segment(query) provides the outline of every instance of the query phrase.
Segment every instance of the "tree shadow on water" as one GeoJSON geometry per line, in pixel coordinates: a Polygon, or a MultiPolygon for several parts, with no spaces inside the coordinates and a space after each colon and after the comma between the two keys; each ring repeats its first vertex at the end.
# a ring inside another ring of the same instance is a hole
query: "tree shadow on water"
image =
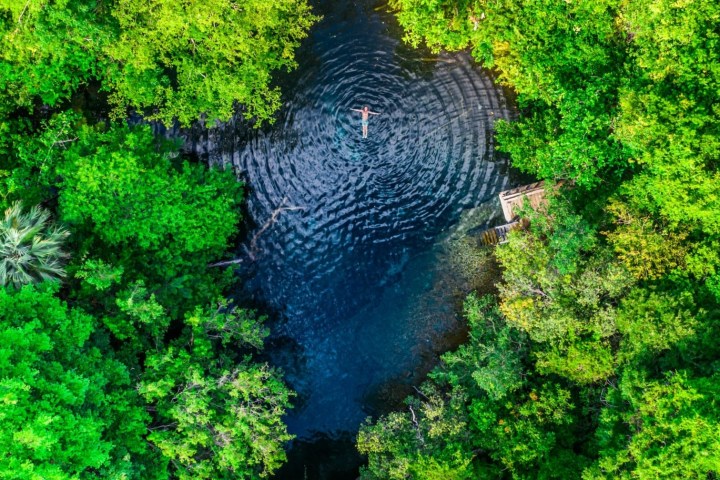
{"type": "Polygon", "coordinates": [[[333,434],[319,434],[308,440],[294,440],[288,452],[288,462],[272,477],[276,480],[356,480],[359,475],[359,467],[364,463],[364,459],[357,451],[355,447],[355,433],[342,432],[333,434]]]}

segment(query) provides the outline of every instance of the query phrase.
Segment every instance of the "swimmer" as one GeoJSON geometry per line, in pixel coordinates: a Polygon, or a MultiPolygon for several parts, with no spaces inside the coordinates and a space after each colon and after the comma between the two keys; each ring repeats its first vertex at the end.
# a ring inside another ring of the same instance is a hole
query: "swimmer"
{"type": "Polygon", "coordinates": [[[368,106],[364,106],[363,109],[350,109],[353,111],[360,112],[362,115],[362,132],[363,138],[367,138],[368,134],[368,125],[369,115],[379,115],[380,113],[370,111],[368,106]]]}

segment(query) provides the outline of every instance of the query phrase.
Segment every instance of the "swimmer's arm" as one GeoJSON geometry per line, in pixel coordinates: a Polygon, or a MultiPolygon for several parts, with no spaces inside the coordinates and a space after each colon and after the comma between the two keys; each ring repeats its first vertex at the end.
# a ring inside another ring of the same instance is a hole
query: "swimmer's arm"
{"type": "Polygon", "coordinates": [[[360,109],[356,109],[352,108],[350,110],[358,112],[362,112],[361,113],[364,111],[360,109]]]}
{"type": "Polygon", "coordinates": [[[381,114],[380,112],[376,112],[368,111],[369,114],[375,115],[379,115],[381,114]]]}

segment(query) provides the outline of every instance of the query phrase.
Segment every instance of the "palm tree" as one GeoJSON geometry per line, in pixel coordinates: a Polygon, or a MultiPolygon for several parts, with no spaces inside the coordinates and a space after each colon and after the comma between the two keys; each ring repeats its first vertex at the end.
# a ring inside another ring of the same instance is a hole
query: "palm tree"
{"type": "Polygon", "coordinates": [[[62,262],[69,256],[61,250],[61,244],[69,234],[66,230],[49,224],[50,213],[38,206],[32,207],[28,213],[23,213],[22,202],[17,202],[5,211],[4,219],[0,220],[0,286],[13,285],[16,289],[26,284],[40,282],[46,280],[54,280],[65,275],[62,262]]]}

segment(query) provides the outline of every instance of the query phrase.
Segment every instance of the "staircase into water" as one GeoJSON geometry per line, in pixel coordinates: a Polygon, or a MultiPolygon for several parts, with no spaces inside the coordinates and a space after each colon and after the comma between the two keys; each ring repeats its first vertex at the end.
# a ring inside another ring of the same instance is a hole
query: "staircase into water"
{"type": "Polygon", "coordinates": [[[490,246],[502,244],[507,242],[509,233],[514,230],[519,230],[525,228],[528,223],[522,220],[518,220],[513,222],[491,228],[483,232],[480,237],[480,241],[483,245],[490,246]]]}

